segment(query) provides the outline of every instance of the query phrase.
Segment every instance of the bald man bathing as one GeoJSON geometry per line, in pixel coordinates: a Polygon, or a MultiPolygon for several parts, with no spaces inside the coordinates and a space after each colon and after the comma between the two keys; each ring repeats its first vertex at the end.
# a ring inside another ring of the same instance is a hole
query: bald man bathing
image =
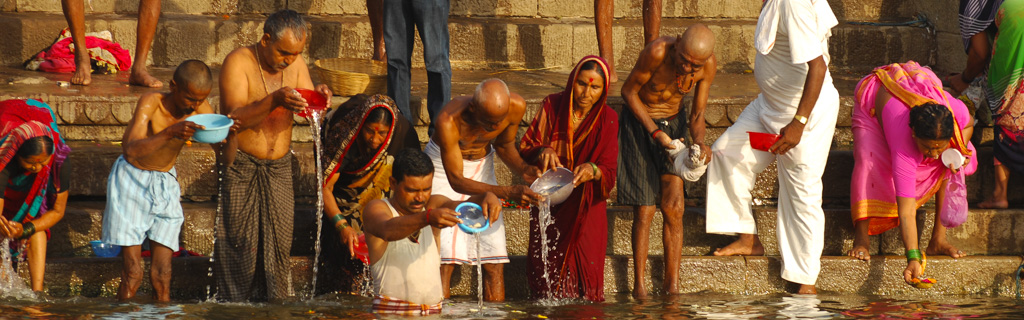
{"type": "Polygon", "coordinates": [[[678,281],[683,237],[682,220],[684,209],[683,180],[670,171],[671,163],[666,155],[667,150],[673,149],[672,140],[684,138],[687,128],[694,143],[700,146],[705,163],[710,161],[709,148],[705,143],[705,128],[704,113],[709,92],[717,68],[714,53],[714,35],[706,26],[699,24],[690,27],[679,37],[668,36],[657,38],[644,49],[622,88],[621,93],[627,104],[621,115],[619,143],[620,152],[617,201],[621,204],[633,206],[634,218],[632,234],[635,282],[634,297],[645,297],[648,293],[644,281],[651,221],[655,212],[655,205],[660,205],[664,217],[663,239],[665,250],[665,269],[664,292],[672,294],[679,292],[678,281]],[[696,91],[688,117],[678,117],[684,110],[682,103],[685,94],[696,91]]]}
{"type": "MultiPolygon", "coordinates": [[[[525,100],[517,94],[511,93],[503,81],[489,78],[478,85],[473,95],[457,97],[446,104],[435,119],[436,131],[424,149],[433,161],[435,170],[432,194],[445,196],[455,201],[464,201],[470,197],[490,192],[504,199],[525,203],[536,203],[540,196],[524,185],[498,186],[494,172],[494,158],[495,152],[509,168],[530,183],[541,175],[539,168],[523,162],[515,143],[518,127],[525,113],[525,100]]],[[[488,301],[504,301],[503,264],[508,262],[503,221],[503,217],[499,217],[489,229],[479,234],[480,246],[479,256],[484,270],[484,299],[488,301]]],[[[442,287],[446,299],[450,294],[450,280],[455,264],[473,264],[477,258],[475,239],[457,228],[446,228],[441,231],[440,240],[442,287]]]]}

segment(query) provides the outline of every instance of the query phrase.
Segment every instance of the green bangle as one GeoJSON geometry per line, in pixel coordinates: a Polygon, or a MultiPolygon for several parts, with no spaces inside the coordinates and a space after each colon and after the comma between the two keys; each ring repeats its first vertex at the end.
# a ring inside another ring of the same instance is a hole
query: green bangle
{"type": "Polygon", "coordinates": [[[597,166],[592,162],[588,162],[591,166],[592,167],[594,174],[593,172],[594,177],[596,177],[599,170],[597,166]]]}
{"type": "Polygon", "coordinates": [[[339,230],[339,231],[348,226],[348,224],[344,217],[340,213],[334,215],[330,217],[331,221],[331,223],[335,228],[339,230]],[[339,226],[339,222],[340,220],[341,224],[339,226]]]}
{"type": "Polygon", "coordinates": [[[922,255],[920,250],[918,249],[913,249],[909,250],[906,250],[906,257],[908,262],[913,261],[921,261],[923,256],[922,255]]]}
{"type": "Polygon", "coordinates": [[[34,224],[31,222],[26,222],[22,224],[23,231],[20,237],[20,239],[27,239],[33,235],[36,232],[34,224]]]}

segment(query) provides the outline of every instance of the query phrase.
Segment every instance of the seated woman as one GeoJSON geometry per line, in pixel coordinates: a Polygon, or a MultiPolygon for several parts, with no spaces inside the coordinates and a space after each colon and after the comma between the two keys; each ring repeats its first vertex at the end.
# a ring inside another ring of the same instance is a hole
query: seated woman
{"type": "MultiPolygon", "coordinates": [[[[907,251],[908,263],[905,280],[918,277],[922,272],[916,222],[917,209],[935,195],[937,204],[941,204],[945,197],[946,180],[951,171],[939,158],[940,154],[951,147],[967,156],[963,168],[966,174],[972,174],[977,166],[977,153],[969,142],[973,129],[973,122],[965,105],[942,90],[940,81],[931,70],[911,61],[903,64],[894,64],[877,68],[858,83],[852,119],[855,164],[851,184],[852,217],[856,226],[854,246],[848,255],[865,260],[869,259],[869,236],[881,233],[898,225],[907,251]]],[[[930,255],[940,254],[958,258],[965,255],[946,241],[946,229],[937,217],[930,242],[925,252],[930,255]]]]}
{"type": "Polygon", "coordinates": [[[548,234],[550,253],[547,261],[542,261],[539,253],[541,249],[537,207],[531,211],[528,278],[535,298],[584,298],[593,301],[604,301],[604,262],[607,240],[606,200],[615,183],[618,151],[618,114],[606,105],[608,66],[600,57],[588,56],[579,62],[570,76],[565,91],[550,95],[543,100],[543,108],[533,121],[521,142],[520,148],[522,156],[543,171],[562,166],[573,169],[576,188],[566,201],[549,209],[554,220],[548,234]]]}
{"type": "Polygon", "coordinates": [[[0,100],[0,137],[0,169],[0,191],[4,196],[2,201],[3,213],[0,219],[0,238],[15,239],[18,245],[26,244],[32,291],[43,291],[47,241],[50,228],[63,218],[68,195],[68,170],[62,166],[70,151],[60,135],[52,111],[47,104],[35,100],[0,100]]]}
{"type": "Polygon", "coordinates": [[[379,94],[374,96],[356,95],[325,116],[322,138],[324,148],[322,161],[325,180],[323,187],[324,207],[323,253],[320,267],[322,280],[317,292],[322,293],[338,291],[351,292],[355,278],[364,271],[363,263],[354,257],[354,248],[362,231],[362,207],[373,200],[385,198],[390,191],[391,167],[394,153],[404,148],[420,148],[418,136],[405,116],[401,115],[392,98],[379,94]],[[327,227],[332,227],[338,232],[333,232],[327,227]]]}
{"type": "Polygon", "coordinates": [[[1020,49],[1024,42],[1024,0],[1005,0],[1000,7],[996,19],[998,30],[989,67],[989,84],[993,92],[988,101],[997,101],[993,119],[996,125],[993,151],[994,155],[995,183],[992,195],[978,206],[982,208],[1008,208],[1007,186],[1011,170],[1024,175],[1024,76],[1024,53],[1020,49]]]}

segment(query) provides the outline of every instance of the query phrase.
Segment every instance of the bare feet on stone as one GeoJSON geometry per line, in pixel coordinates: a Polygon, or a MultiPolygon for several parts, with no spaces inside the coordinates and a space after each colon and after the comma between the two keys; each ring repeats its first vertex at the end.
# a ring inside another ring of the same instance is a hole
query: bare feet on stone
{"type": "Polygon", "coordinates": [[[84,61],[77,61],[78,59],[76,57],[76,69],[72,75],[70,82],[76,85],[83,85],[83,86],[91,84],[91,66],[90,62],[87,57],[84,61]]]}
{"type": "Polygon", "coordinates": [[[725,247],[715,250],[714,255],[717,256],[733,256],[737,255],[744,256],[759,256],[764,255],[764,249],[757,236],[742,234],[739,239],[725,247]]]}
{"type": "Polygon", "coordinates": [[[145,68],[139,69],[133,68],[131,74],[129,78],[129,84],[136,86],[146,87],[153,88],[161,88],[164,84],[158,79],[149,74],[145,68]]]}
{"type": "Polygon", "coordinates": [[[998,199],[991,198],[985,201],[978,204],[978,208],[985,209],[1006,209],[1008,206],[1008,201],[1005,199],[998,200],[998,199]]]}
{"type": "Polygon", "coordinates": [[[870,261],[870,256],[869,252],[870,240],[866,234],[857,234],[854,241],[853,248],[848,252],[848,256],[856,258],[865,261],[870,261]]]}
{"type": "Polygon", "coordinates": [[[958,249],[944,240],[937,240],[933,239],[929,244],[925,251],[926,255],[947,255],[953,258],[959,258],[967,256],[963,251],[958,249]]]}
{"type": "Polygon", "coordinates": [[[609,83],[614,83],[618,82],[618,76],[613,66],[609,66],[609,83]]]}

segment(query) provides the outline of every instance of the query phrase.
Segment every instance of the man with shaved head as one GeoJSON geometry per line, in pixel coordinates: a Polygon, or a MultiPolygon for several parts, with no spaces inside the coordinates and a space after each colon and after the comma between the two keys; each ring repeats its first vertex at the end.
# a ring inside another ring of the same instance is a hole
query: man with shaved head
{"type": "Polygon", "coordinates": [[[648,294],[644,283],[650,225],[655,213],[655,206],[660,204],[664,219],[663,238],[665,250],[665,271],[664,290],[668,293],[679,293],[678,282],[682,245],[682,217],[684,210],[683,179],[671,171],[672,164],[666,155],[668,151],[685,145],[681,143],[673,144],[674,139],[683,140],[688,129],[692,142],[700,147],[705,164],[710,159],[705,141],[704,113],[711,84],[716,73],[717,65],[714,53],[714,35],[706,26],[699,24],[689,27],[681,36],[657,38],[642,51],[635,66],[623,85],[621,93],[627,104],[620,116],[618,189],[617,200],[619,204],[633,206],[634,216],[632,237],[635,281],[634,296],[643,297],[648,294]],[[695,91],[689,115],[678,116],[686,110],[682,104],[685,94],[695,91]]]}
{"type": "MultiPolygon", "coordinates": [[[[537,203],[539,196],[524,185],[498,186],[494,171],[494,158],[495,152],[513,172],[521,175],[528,184],[540,176],[540,169],[523,161],[515,144],[516,134],[525,112],[525,100],[517,94],[511,93],[503,81],[489,78],[478,85],[473,95],[457,97],[446,104],[440,111],[435,119],[435,132],[424,149],[434,162],[433,194],[443,195],[455,201],[463,201],[473,196],[491,192],[501,198],[522,203],[537,203]]],[[[450,280],[455,264],[470,264],[479,259],[483,264],[485,289],[483,298],[488,301],[504,301],[503,264],[508,262],[503,221],[503,217],[499,217],[487,230],[478,235],[480,252],[476,252],[477,245],[472,235],[463,232],[458,228],[448,228],[441,231],[440,240],[442,286],[445,298],[450,295],[450,280]]]]}
{"type": "Polygon", "coordinates": [[[755,33],[755,47],[757,51],[754,74],[761,92],[743,111],[735,122],[712,146],[713,159],[708,169],[707,233],[740,234],[737,241],[714,252],[716,256],[731,255],[762,255],[764,250],[757,236],[757,229],[751,208],[752,192],[756,175],[777,159],[779,181],[777,223],[778,246],[782,259],[782,278],[800,285],[799,293],[815,293],[815,284],[819,271],[824,239],[824,214],[821,207],[823,186],[821,179],[828,157],[839,110],[839,96],[828,70],[830,29],[838,23],[826,0],[767,0],[762,9],[755,33]],[[752,149],[747,132],[777,133],[781,137],[766,152],[752,149]]]}

